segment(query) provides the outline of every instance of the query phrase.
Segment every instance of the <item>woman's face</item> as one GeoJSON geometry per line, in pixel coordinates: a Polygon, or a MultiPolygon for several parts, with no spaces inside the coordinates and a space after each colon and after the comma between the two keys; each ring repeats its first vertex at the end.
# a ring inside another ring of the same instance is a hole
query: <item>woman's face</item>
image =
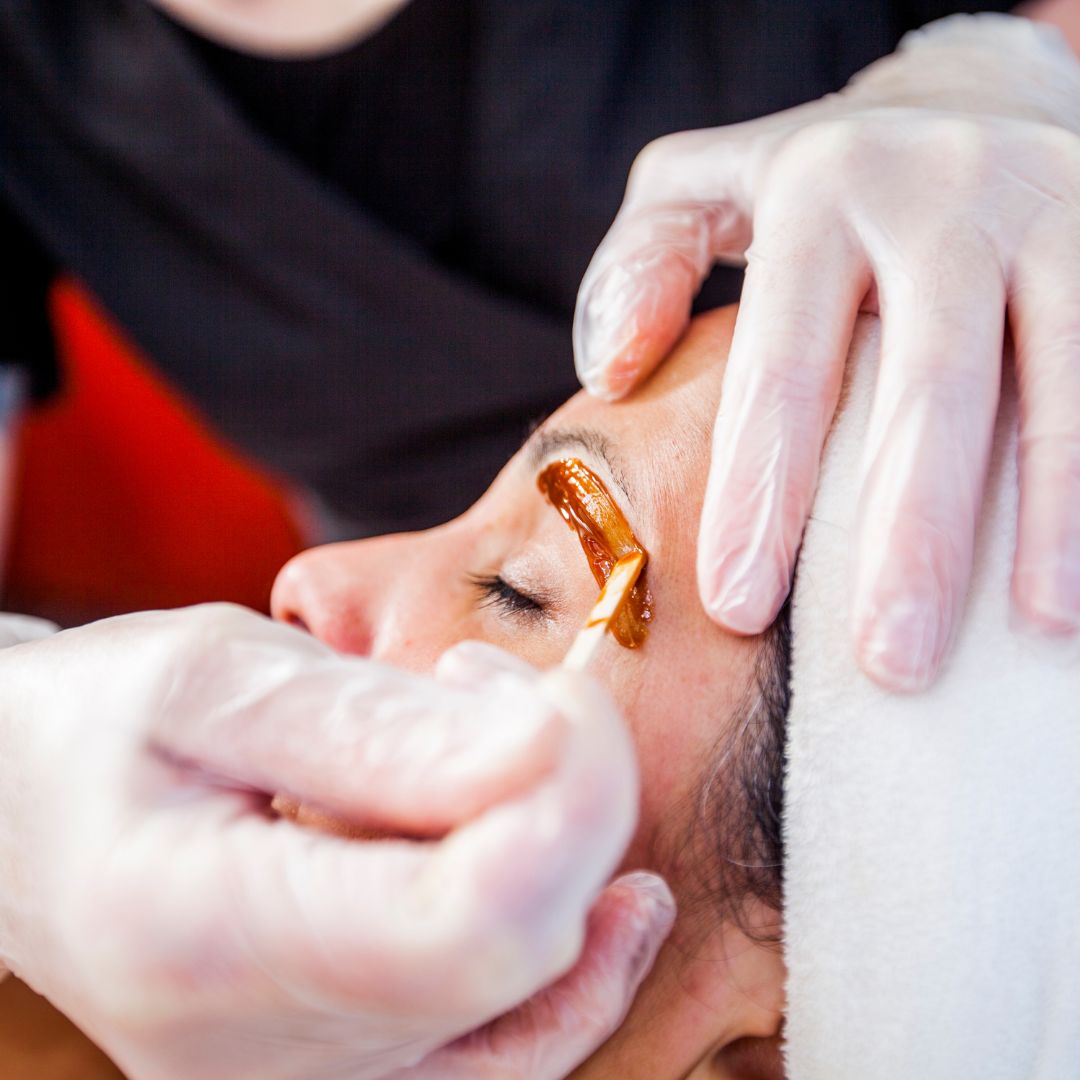
{"type": "Polygon", "coordinates": [[[702,785],[733,719],[745,702],[761,641],[734,637],[710,623],[697,599],[694,558],[696,532],[708,465],[709,438],[735,313],[730,309],[697,319],[670,361],[631,400],[612,406],[579,394],[552,416],[506,466],[486,494],[463,517],[426,532],[331,545],[302,553],[281,571],[272,600],[276,616],[301,622],[331,646],[415,670],[428,670],[448,647],[467,638],[489,641],[543,668],[560,662],[599,593],[579,540],[540,492],[536,475],[553,460],[577,457],[602,479],[650,556],[647,573],[655,611],[647,641],[634,651],[607,639],[590,669],[619,702],[634,734],[641,769],[642,801],[639,827],[622,869],[650,868],[667,876],[683,913],[623,1027],[575,1077],[669,1078],[781,1076],[777,1047],[783,973],[777,948],[753,943],[722,918],[721,907],[700,893],[709,868],[694,865],[702,849],[690,843],[702,785]]]}

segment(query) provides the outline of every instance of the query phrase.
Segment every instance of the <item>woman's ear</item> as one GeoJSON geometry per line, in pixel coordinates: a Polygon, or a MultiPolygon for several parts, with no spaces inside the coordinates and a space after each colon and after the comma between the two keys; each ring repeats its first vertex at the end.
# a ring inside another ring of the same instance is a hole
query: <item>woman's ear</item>
{"type": "Polygon", "coordinates": [[[783,1034],[786,972],[781,945],[777,939],[780,915],[765,905],[755,902],[744,911],[744,930],[725,923],[717,935],[726,968],[723,977],[724,1033],[707,1056],[689,1076],[687,1080],[784,1080],[783,1034]]]}
{"type": "MultiPolygon", "coordinates": [[[[692,1080],[783,1080],[782,1035],[786,972],[781,947],[776,941],[716,920],[712,915],[685,908],[669,942],[636,999],[624,1024],[601,1050],[573,1076],[573,1080],[603,1080],[615,1076],[644,1080],[675,1075],[692,1080]]],[[[778,916],[760,904],[749,912],[748,926],[776,928],[778,916]]]]}
{"type": "MultiPolygon", "coordinates": [[[[766,1038],[748,1037],[729,1044],[722,1048],[705,1067],[700,1080],[785,1080],[786,1075],[783,1048],[783,1037],[781,1032],[766,1038]]],[[[688,1080],[698,1080],[694,1073],[688,1080]]]]}
{"type": "Polygon", "coordinates": [[[725,922],[715,934],[715,943],[709,944],[710,952],[718,960],[716,976],[723,980],[722,992],[728,1022],[726,1036],[730,1044],[746,1038],[768,1039],[776,1037],[782,1028],[787,972],[779,937],[780,915],[765,904],[755,900],[744,907],[739,927],[725,922]]]}

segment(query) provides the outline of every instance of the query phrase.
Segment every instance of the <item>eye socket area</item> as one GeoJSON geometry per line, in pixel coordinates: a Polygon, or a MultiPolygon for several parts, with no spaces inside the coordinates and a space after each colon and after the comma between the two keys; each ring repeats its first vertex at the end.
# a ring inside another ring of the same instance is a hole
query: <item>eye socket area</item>
{"type": "Polygon", "coordinates": [[[492,608],[503,614],[534,623],[547,618],[551,604],[548,599],[525,591],[505,579],[500,572],[496,574],[469,575],[469,581],[476,591],[480,608],[492,608]]]}
{"type": "Polygon", "coordinates": [[[463,577],[466,601],[478,622],[476,632],[513,651],[527,650],[543,657],[546,662],[556,662],[579,629],[596,598],[597,589],[574,535],[536,493],[538,511],[527,533],[487,554],[488,559],[472,561],[463,577]]]}

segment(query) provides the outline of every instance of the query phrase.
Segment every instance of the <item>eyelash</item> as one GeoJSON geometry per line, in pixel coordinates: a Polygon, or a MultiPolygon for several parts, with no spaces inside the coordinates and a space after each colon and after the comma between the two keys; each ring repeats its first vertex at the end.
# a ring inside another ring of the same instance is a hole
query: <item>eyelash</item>
{"type": "Polygon", "coordinates": [[[498,575],[472,576],[471,581],[481,597],[481,606],[495,608],[507,614],[521,618],[532,619],[545,615],[548,605],[543,601],[519,591],[498,575]]]}

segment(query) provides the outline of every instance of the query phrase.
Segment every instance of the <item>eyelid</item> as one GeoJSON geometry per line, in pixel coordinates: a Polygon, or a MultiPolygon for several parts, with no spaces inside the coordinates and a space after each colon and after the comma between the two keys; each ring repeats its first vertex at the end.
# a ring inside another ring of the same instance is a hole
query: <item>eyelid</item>
{"type": "Polygon", "coordinates": [[[527,591],[508,581],[501,574],[487,575],[477,575],[469,574],[469,580],[480,595],[481,607],[498,607],[507,615],[531,620],[550,618],[550,600],[527,591]]]}

